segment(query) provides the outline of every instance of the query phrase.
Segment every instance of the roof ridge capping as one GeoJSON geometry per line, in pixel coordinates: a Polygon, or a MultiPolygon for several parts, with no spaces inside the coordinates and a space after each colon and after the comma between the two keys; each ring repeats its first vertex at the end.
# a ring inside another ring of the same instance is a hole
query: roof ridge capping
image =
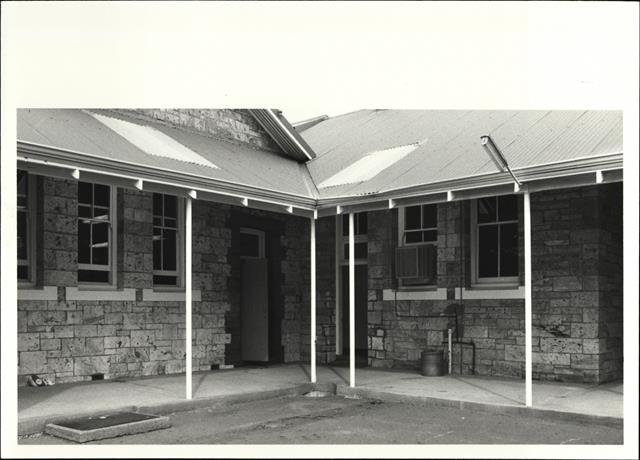
{"type": "Polygon", "coordinates": [[[281,110],[275,109],[247,109],[251,114],[282,149],[285,155],[299,162],[305,162],[313,159],[317,156],[313,150],[283,115],[281,110]]]}

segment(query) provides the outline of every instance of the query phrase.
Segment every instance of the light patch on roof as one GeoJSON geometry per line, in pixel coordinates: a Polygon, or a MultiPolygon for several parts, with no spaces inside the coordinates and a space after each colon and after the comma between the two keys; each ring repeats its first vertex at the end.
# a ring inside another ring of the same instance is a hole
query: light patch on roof
{"type": "Polygon", "coordinates": [[[406,156],[413,151],[420,145],[426,141],[426,139],[420,142],[372,152],[361,158],[352,164],[320,183],[317,188],[325,188],[342,185],[359,183],[367,181],[371,179],[406,156]]]}
{"type": "Polygon", "coordinates": [[[219,167],[197,153],[175,140],[169,136],[154,128],[90,112],[85,112],[92,116],[97,120],[124,138],[129,142],[148,154],[196,164],[219,169],[219,167]]]}

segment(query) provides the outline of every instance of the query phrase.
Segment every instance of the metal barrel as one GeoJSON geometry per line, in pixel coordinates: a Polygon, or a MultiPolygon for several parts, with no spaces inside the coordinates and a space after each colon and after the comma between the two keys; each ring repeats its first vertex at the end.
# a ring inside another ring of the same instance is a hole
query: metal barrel
{"type": "Polygon", "coordinates": [[[432,351],[424,350],[422,353],[421,366],[422,376],[439,376],[443,375],[444,371],[442,351],[432,351]]]}

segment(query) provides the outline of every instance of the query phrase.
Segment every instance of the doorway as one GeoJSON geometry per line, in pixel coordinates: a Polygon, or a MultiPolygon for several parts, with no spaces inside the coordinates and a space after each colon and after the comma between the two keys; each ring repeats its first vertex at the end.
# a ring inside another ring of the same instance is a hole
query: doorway
{"type": "MultiPolygon", "coordinates": [[[[355,266],[355,347],[356,361],[360,366],[363,362],[366,364],[368,356],[368,349],[367,338],[368,334],[367,317],[367,294],[368,288],[367,284],[368,274],[368,269],[367,265],[360,264],[355,266]]],[[[349,266],[342,266],[341,282],[342,290],[341,300],[344,305],[342,319],[342,337],[344,337],[342,351],[343,356],[349,357],[350,349],[349,329],[350,325],[349,304],[349,266]]]]}
{"type": "MultiPolygon", "coordinates": [[[[368,363],[368,264],[367,212],[354,214],[354,243],[355,271],[354,276],[355,298],[355,351],[357,367],[366,367],[368,363]]],[[[340,365],[349,363],[350,341],[349,330],[350,326],[349,305],[349,215],[336,216],[336,250],[337,254],[336,279],[337,286],[336,337],[336,363],[340,365]]]]}
{"type": "Polygon", "coordinates": [[[268,262],[265,256],[265,232],[260,230],[242,227],[240,231],[241,289],[241,357],[243,361],[254,362],[269,362],[269,303],[268,262]]]}

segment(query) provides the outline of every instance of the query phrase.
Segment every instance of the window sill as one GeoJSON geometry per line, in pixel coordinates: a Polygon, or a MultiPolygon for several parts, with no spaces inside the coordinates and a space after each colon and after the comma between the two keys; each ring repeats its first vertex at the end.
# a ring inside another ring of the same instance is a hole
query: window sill
{"type": "Polygon", "coordinates": [[[136,290],[133,288],[127,288],[120,290],[113,286],[93,286],[66,287],[66,300],[77,300],[100,301],[136,301],[136,290]]]}
{"type": "Polygon", "coordinates": [[[402,290],[386,289],[383,290],[383,300],[447,300],[447,288],[421,288],[420,290],[412,289],[411,290],[407,289],[402,290]]]}
{"type": "Polygon", "coordinates": [[[57,286],[45,286],[41,288],[36,288],[32,285],[24,285],[22,286],[18,286],[17,297],[18,300],[40,300],[44,301],[51,300],[57,300],[57,286]]]}
{"type": "Polygon", "coordinates": [[[524,299],[525,295],[525,290],[524,286],[510,285],[473,285],[471,289],[463,288],[456,288],[455,300],[466,299],[472,300],[493,299],[524,299]]]}
{"type": "MultiPolygon", "coordinates": [[[[143,301],[185,301],[185,289],[167,287],[165,288],[143,289],[143,301]]],[[[197,302],[201,301],[201,290],[192,290],[192,301],[197,302]]]]}

